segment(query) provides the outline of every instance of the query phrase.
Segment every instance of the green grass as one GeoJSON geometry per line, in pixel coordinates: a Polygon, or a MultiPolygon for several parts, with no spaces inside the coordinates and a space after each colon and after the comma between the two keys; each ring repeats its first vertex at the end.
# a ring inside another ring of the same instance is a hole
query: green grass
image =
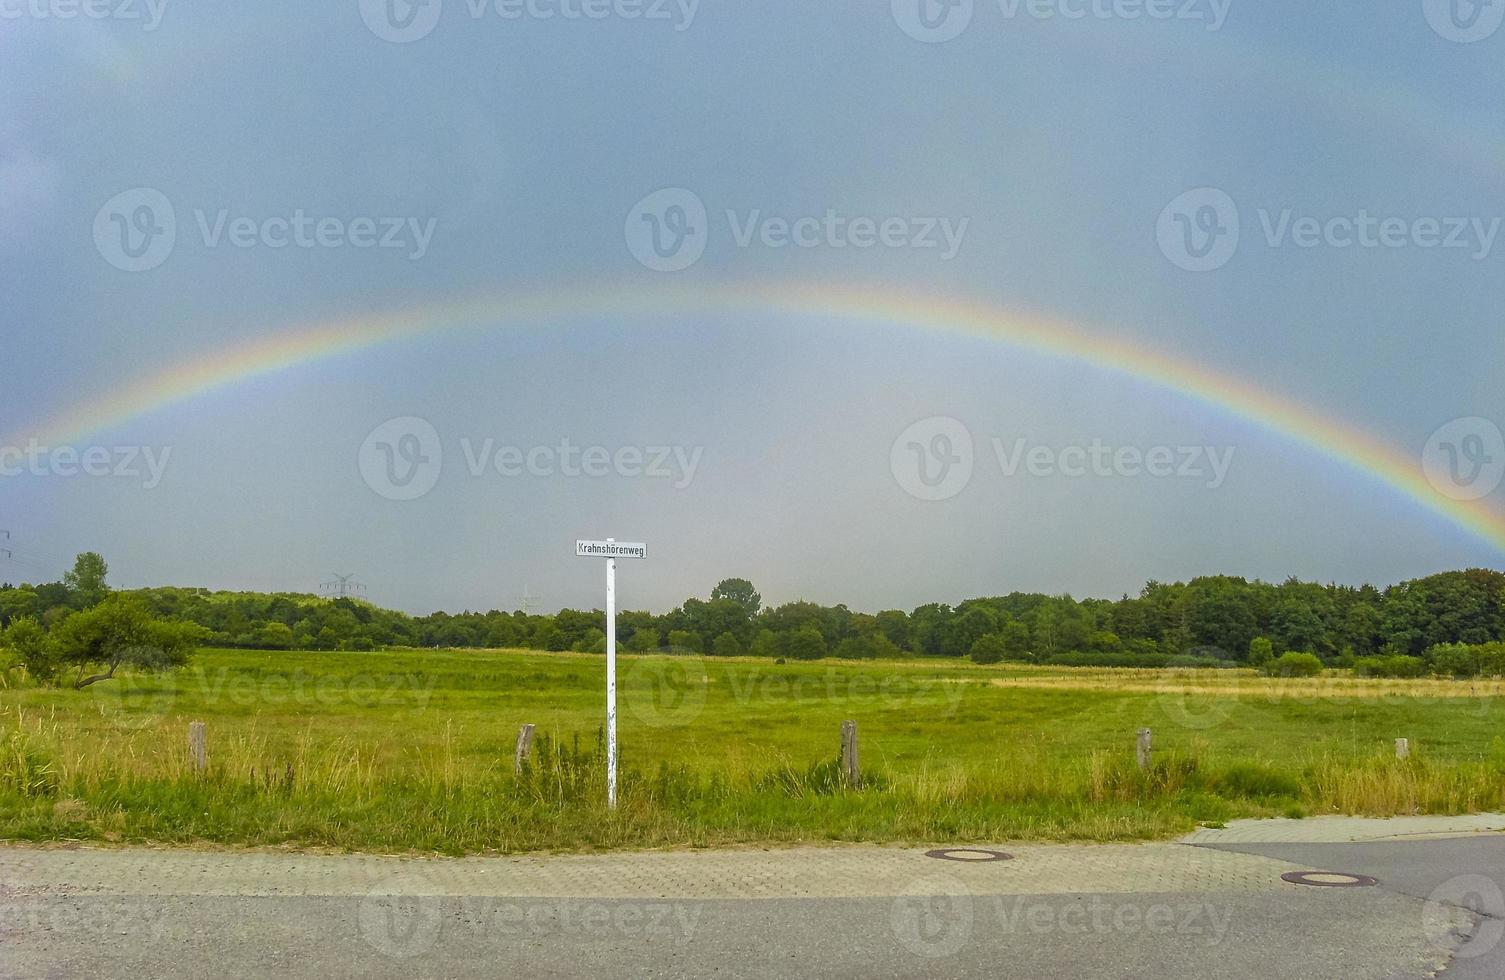
{"type": "Polygon", "coordinates": [[[210,650],[176,675],[131,675],[78,692],[12,684],[0,692],[0,839],[196,842],[454,853],[810,841],[965,842],[1035,839],[1131,840],[1167,836],[1241,816],[1478,811],[1505,806],[1505,754],[1498,682],[1263,679],[1249,672],[992,667],[937,661],[771,664],[765,661],[623,656],[621,663],[622,806],[607,811],[599,745],[605,667],[600,656],[517,652],[266,653],[210,650]],[[858,721],[866,786],[859,792],[842,787],[837,765],[840,722],[858,721]],[[186,732],[190,719],[208,724],[210,772],[189,771],[186,732]],[[511,766],[516,731],[526,721],[540,731],[534,762],[520,779],[511,766]],[[1155,730],[1155,764],[1143,774],[1134,763],[1134,732],[1143,726],[1155,730]],[[1410,737],[1415,756],[1403,764],[1393,758],[1393,739],[1410,737]]]}

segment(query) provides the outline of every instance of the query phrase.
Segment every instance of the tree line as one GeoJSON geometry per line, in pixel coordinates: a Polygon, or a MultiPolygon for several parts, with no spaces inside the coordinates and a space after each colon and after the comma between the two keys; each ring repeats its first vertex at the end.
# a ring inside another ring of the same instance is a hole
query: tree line
{"type": "MultiPolygon", "coordinates": [[[[691,598],[667,613],[619,612],[618,631],[623,649],[808,660],[829,657],[860,659],[925,656],[1086,666],[1261,665],[1289,653],[1312,654],[1323,666],[1355,666],[1391,658],[1420,658],[1439,647],[1487,645],[1505,640],[1505,574],[1488,568],[1437,574],[1387,587],[1326,585],[1290,579],[1278,584],[1229,576],[1200,577],[1184,583],[1150,582],[1136,595],[1113,600],[1021,593],[870,613],[798,600],[768,607],[749,580],[726,578],[705,599],[691,598]]],[[[203,645],[261,649],[372,650],[390,647],[501,648],[604,652],[603,611],[566,609],[551,615],[494,610],[412,616],[358,600],[291,593],[216,592],[190,588],[149,588],[119,594],[157,619],[193,624],[203,645]]],[[[0,586],[0,628],[25,619],[45,632],[98,605],[109,595],[104,559],[90,553],[60,583],[0,586]]]]}

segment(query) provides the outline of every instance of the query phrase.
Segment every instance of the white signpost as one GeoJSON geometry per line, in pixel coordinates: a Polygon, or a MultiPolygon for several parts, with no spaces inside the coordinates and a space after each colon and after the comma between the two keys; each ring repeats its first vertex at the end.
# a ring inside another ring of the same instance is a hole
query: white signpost
{"type": "Polygon", "coordinates": [[[610,538],[603,541],[583,540],[576,541],[576,557],[606,558],[606,718],[608,801],[609,808],[615,809],[617,802],[616,678],[615,567],[616,558],[646,559],[646,545],[642,543],[620,543],[610,538]]]}

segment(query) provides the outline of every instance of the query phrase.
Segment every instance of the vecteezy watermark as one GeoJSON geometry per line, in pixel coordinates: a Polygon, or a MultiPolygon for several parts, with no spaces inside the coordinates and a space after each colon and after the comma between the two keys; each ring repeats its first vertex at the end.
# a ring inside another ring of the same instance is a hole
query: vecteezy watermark
{"type": "Polygon", "coordinates": [[[139,479],[144,490],[154,489],[162,482],[173,447],[125,446],[92,446],[82,449],[72,446],[47,447],[33,437],[24,447],[0,446],[0,479],[24,476],[73,478],[78,477],[139,479]]]}
{"type": "MultiPolygon", "coordinates": [[[[1158,21],[1202,24],[1208,32],[1220,31],[1227,20],[1233,0],[997,0],[997,7],[1005,21],[1014,21],[1022,17],[1039,21],[1158,21]]],[[[891,0],[891,15],[902,31],[913,39],[926,43],[940,43],[957,37],[972,23],[975,0],[891,0]]]]}
{"type": "Polygon", "coordinates": [[[1156,236],[1162,253],[1176,265],[1188,271],[1203,272],[1221,268],[1231,260],[1238,247],[1241,231],[1238,208],[1230,196],[1217,188],[1198,188],[1178,196],[1163,209],[1157,221],[1156,236]]]}
{"type": "Polygon", "coordinates": [[[1485,40],[1497,33],[1505,19],[1505,4],[1498,0],[1421,0],[1425,18],[1433,30],[1444,39],[1458,43],[1473,43],[1485,40]]]}
{"type": "Polygon", "coordinates": [[[1000,931],[1007,935],[1107,936],[1123,934],[1201,938],[1208,947],[1221,945],[1231,925],[1232,912],[1207,902],[1171,902],[1108,901],[1099,896],[1053,900],[1034,898],[996,896],[994,910],[1000,931]]]}
{"type": "Polygon", "coordinates": [[[1505,436],[1498,425],[1489,418],[1467,417],[1454,420],[1437,429],[1428,440],[1422,454],[1423,473],[1436,491],[1453,500],[1466,501],[1479,500],[1493,493],[1505,479],[1505,436]]]}
{"type": "Polygon", "coordinates": [[[930,875],[910,882],[891,903],[890,924],[893,935],[905,949],[914,955],[926,959],[946,958],[960,952],[970,940],[975,924],[974,898],[966,885],[956,878],[945,875],[930,875]]]}
{"type": "Polygon", "coordinates": [[[1475,959],[1493,952],[1505,936],[1505,892],[1494,879],[1477,873],[1450,878],[1431,892],[1422,911],[1423,929],[1431,944],[1439,950],[1451,953],[1454,959],[1463,960],[1475,959]],[[1471,930],[1461,920],[1463,909],[1479,919],[1471,930]]]}
{"type": "MultiPolygon", "coordinates": [[[[1477,262],[1491,256],[1503,223],[1500,217],[1440,216],[1405,217],[1376,215],[1363,208],[1352,214],[1300,215],[1292,208],[1259,208],[1256,216],[1268,248],[1333,249],[1399,250],[1408,248],[1461,251],[1477,262]]],[[[1161,252],[1175,265],[1189,272],[1208,272],[1227,266],[1240,246],[1242,227],[1239,208],[1230,195],[1216,188],[1197,188],[1177,196],[1162,211],[1156,223],[1156,236],[1161,252]]]]}
{"type": "Polygon", "coordinates": [[[991,935],[1018,936],[1108,937],[1118,935],[1174,936],[1192,940],[1201,939],[1209,948],[1223,944],[1232,923],[1232,910],[1203,901],[1168,902],[1130,899],[1110,900],[1099,895],[1052,898],[1017,896],[993,896],[985,902],[973,896],[963,882],[948,876],[931,876],[911,882],[894,901],[891,910],[891,927],[896,938],[909,952],[924,958],[942,958],[960,953],[978,928],[991,935]]]}
{"type": "Polygon", "coordinates": [[[1022,436],[1007,444],[1001,438],[993,437],[991,442],[1002,473],[1010,478],[1021,472],[1036,478],[1067,477],[1149,477],[1157,479],[1175,478],[1202,481],[1208,490],[1218,490],[1225,482],[1235,454],[1235,447],[1191,445],[1139,447],[1135,446],[1111,446],[1096,438],[1088,445],[1049,446],[1030,443],[1022,436]]]}
{"type": "MultiPolygon", "coordinates": [[[[270,707],[328,708],[348,705],[363,708],[377,707],[420,710],[427,706],[438,682],[431,676],[392,673],[312,674],[300,670],[254,675],[233,672],[223,666],[212,671],[197,667],[174,670],[126,672],[87,687],[95,706],[109,718],[112,727],[138,730],[156,726],[186,698],[196,705],[231,705],[240,709],[270,707]]],[[[311,641],[303,641],[299,647],[316,645],[311,641]]]]}
{"type": "MultiPolygon", "coordinates": [[[[1021,474],[1037,478],[1125,478],[1180,479],[1200,481],[1209,490],[1221,489],[1229,475],[1236,447],[1199,445],[1113,446],[1096,437],[1088,444],[1054,445],[1032,443],[1023,436],[1008,440],[995,436],[989,440],[1001,474],[1008,479],[1021,474]]],[[[934,417],[918,421],[904,430],[890,447],[890,470],[903,491],[921,500],[935,501],[953,498],[969,485],[974,466],[974,446],[971,433],[963,423],[951,417],[934,417]]]]}
{"type": "Polygon", "coordinates": [[[974,463],[974,446],[970,432],[962,422],[952,417],[933,417],[918,421],[902,431],[891,446],[890,467],[894,478],[907,493],[921,500],[936,501],[949,499],[961,493],[971,481],[974,463]]]}
{"type": "Polygon", "coordinates": [[[494,897],[463,897],[448,895],[424,874],[398,873],[381,882],[361,900],[357,912],[358,928],[364,940],[379,953],[394,958],[410,959],[430,953],[441,940],[467,934],[482,939],[531,939],[553,937],[589,939],[619,938],[638,941],[667,942],[681,948],[694,940],[702,909],[698,905],[660,901],[619,900],[603,901],[566,898],[524,900],[494,897]]]}
{"type": "Polygon", "coordinates": [[[652,728],[683,727],[701,716],[706,701],[708,681],[704,659],[694,654],[668,657],[648,657],[633,661],[626,678],[630,693],[626,699],[630,711],[642,723],[652,728]]]}
{"type": "Polygon", "coordinates": [[[0,21],[25,19],[66,21],[80,19],[141,22],[145,32],[155,31],[161,24],[169,0],[0,0],[0,21]]]}
{"type": "MultiPolygon", "coordinates": [[[[493,474],[505,478],[619,478],[664,480],[680,491],[691,486],[704,456],[704,446],[663,445],[625,446],[578,445],[565,436],[557,444],[524,446],[499,443],[493,436],[477,440],[465,436],[458,442],[467,473],[474,479],[493,474]]],[[[443,467],[444,451],[438,431],[425,419],[401,416],[381,424],[366,437],[358,452],[358,467],[367,486],[389,500],[414,500],[426,495],[438,483],[443,467]]]]}
{"type": "MultiPolygon", "coordinates": [[[[699,0],[465,0],[465,7],[473,23],[491,17],[505,21],[537,20],[588,21],[615,20],[667,24],[675,31],[685,31],[691,27],[698,11],[699,0]]],[[[435,30],[442,18],[443,0],[360,0],[360,14],[367,28],[380,39],[394,43],[407,43],[423,39],[435,30]]]]}
{"type": "MultiPolygon", "coordinates": [[[[970,218],[851,215],[829,207],[821,215],[767,215],[759,208],[742,210],[726,209],[724,215],[729,241],[739,249],[881,249],[937,252],[942,262],[952,260],[963,246],[970,218]]],[[[695,192],[682,188],[663,188],[639,200],[627,215],[623,234],[629,251],[644,267],[661,272],[678,272],[698,262],[705,252],[713,228],[705,203],[695,192]]]]}
{"type": "Polygon", "coordinates": [[[743,708],[758,702],[787,706],[791,702],[819,702],[827,706],[849,703],[868,703],[877,698],[891,709],[906,702],[934,717],[944,704],[948,716],[954,716],[968,692],[963,685],[890,674],[877,675],[848,668],[826,667],[820,671],[811,663],[780,671],[744,671],[717,658],[691,654],[634,658],[626,675],[625,698],[629,710],[641,723],[654,728],[682,727],[698,719],[704,711],[709,687],[730,695],[733,703],[743,708]]]}
{"type": "MultiPolygon", "coordinates": [[[[232,214],[226,207],[210,211],[202,208],[193,210],[194,223],[204,248],[333,249],[348,248],[400,251],[408,261],[419,261],[427,254],[437,226],[436,217],[360,216],[353,218],[309,215],[302,207],[288,213],[256,217],[232,214]]],[[[174,252],[179,232],[176,210],[167,196],[152,188],[135,188],[114,196],[99,209],[92,225],[97,250],[110,265],[127,272],[145,272],[160,266],[174,252]]]]}
{"type": "Polygon", "coordinates": [[[438,432],[427,420],[415,417],[398,417],[387,421],[370,432],[358,451],[358,467],[364,480],[370,488],[386,499],[397,501],[413,500],[423,497],[437,485],[443,467],[443,448],[438,432]]]}

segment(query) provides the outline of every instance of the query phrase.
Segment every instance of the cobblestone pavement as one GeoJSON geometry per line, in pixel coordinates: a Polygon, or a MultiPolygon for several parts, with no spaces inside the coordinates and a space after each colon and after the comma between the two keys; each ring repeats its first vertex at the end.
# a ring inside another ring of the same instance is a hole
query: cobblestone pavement
{"type": "Polygon", "coordinates": [[[996,861],[968,846],[939,859],[918,848],[841,847],[447,859],[238,851],[43,847],[0,847],[0,978],[245,975],[275,972],[294,977],[585,976],[612,969],[631,976],[894,976],[1275,978],[1418,978],[1434,976],[1459,952],[1480,967],[1495,950],[1490,913],[1460,887],[1428,894],[1413,869],[1454,885],[1477,864],[1505,856],[1505,837],[1482,836],[1505,818],[1486,817],[1242,822],[1196,832],[1181,842],[1134,845],[997,845],[1012,858],[996,861]],[[1395,878],[1364,888],[1310,887],[1282,879],[1291,871],[1366,872],[1371,863],[1395,878]],[[1378,847],[1407,849],[1403,857],[1374,858],[1378,847]],[[1311,866],[1321,856],[1343,865],[1311,866]]]}

